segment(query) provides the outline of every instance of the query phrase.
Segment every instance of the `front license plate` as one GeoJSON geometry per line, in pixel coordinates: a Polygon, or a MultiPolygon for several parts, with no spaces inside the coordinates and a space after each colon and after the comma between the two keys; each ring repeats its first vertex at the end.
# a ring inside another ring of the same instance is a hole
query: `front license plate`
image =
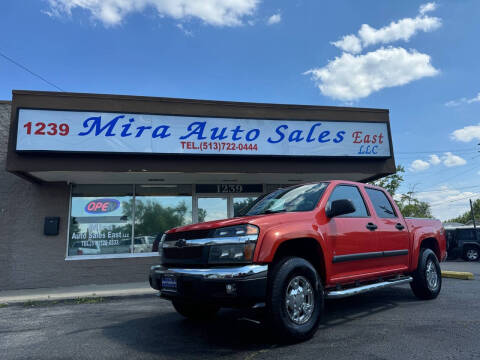
{"type": "Polygon", "coordinates": [[[164,275],[162,278],[161,285],[162,283],[162,290],[172,291],[176,291],[177,289],[177,280],[175,276],[170,276],[164,275]]]}

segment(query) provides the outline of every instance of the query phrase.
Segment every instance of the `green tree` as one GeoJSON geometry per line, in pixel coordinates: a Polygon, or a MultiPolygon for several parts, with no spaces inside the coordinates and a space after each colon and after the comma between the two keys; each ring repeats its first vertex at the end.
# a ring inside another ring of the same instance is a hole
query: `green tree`
{"type": "Polygon", "coordinates": [[[393,196],[397,193],[396,192],[404,180],[403,175],[405,171],[404,167],[400,165],[397,165],[395,174],[389,175],[377,180],[370,183],[372,184],[381,187],[385,189],[393,196]]]}
{"type": "MultiPolygon", "coordinates": [[[[414,197],[414,191],[412,190],[404,194],[399,195],[401,196],[395,196],[395,201],[400,210],[405,217],[421,217],[432,218],[430,207],[430,205],[426,202],[421,201],[414,197]]],[[[371,182],[371,184],[381,187],[387,190],[393,197],[404,181],[403,175],[405,172],[405,168],[398,164],[396,168],[396,173],[371,182]]]]}
{"type": "MultiPolygon", "coordinates": [[[[177,206],[173,207],[170,206],[164,207],[160,203],[153,200],[141,200],[137,198],[135,209],[135,236],[155,235],[163,232],[171,228],[185,225],[190,221],[187,218],[187,206],[184,201],[180,202],[177,206]]],[[[133,202],[122,202],[123,211],[123,215],[131,219],[133,212],[133,202]]]]}
{"type": "MultiPolygon", "coordinates": [[[[464,224],[472,220],[472,214],[470,210],[452,219],[451,219],[446,222],[456,222],[464,224]]],[[[478,200],[473,201],[473,209],[475,216],[477,220],[480,216],[480,199],[476,199],[478,200]]],[[[479,222],[476,223],[479,224],[479,222]]]]}
{"type": "Polygon", "coordinates": [[[418,217],[431,218],[433,217],[431,213],[430,206],[427,202],[424,202],[417,199],[409,196],[407,201],[402,194],[402,198],[400,201],[396,201],[397,205],[399,206],[400,210],[405,217],[418,217]]]}
{"type": "Polygon", "coordinates": [[[198,222],[204,222],[206,218],[207,214],[207,210],[202,208],[198,208],[198,222]]]}

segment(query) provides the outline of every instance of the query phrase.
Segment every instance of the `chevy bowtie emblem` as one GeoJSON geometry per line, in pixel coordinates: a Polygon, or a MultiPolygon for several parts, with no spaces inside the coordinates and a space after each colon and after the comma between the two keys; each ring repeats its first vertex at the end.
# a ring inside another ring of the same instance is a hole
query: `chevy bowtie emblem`
{"type": "Polygon", "coordinates": [[[183,247],[187,245],[185,244],[187,244],[185,239],[178,239],[180,240],[176,241],[175,246],[178,247],[183,247]]]}

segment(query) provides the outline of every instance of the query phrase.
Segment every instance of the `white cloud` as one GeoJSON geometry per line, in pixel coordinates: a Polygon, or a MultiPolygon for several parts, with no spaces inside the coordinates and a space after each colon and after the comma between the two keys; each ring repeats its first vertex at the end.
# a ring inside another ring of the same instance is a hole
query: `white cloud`
{"type": "Polygon", "coordinates": [[[437,165],[441,163],[441,162],[440,158],[436,155],[430,155],[429,159],[429,163],[432,165],[437,165]]]}
{"type": "Polygon", "coordinates": [[[440,18],[427,16],[423,15],[427,12],[435,10],[437,4],[433,3],[428,3],[421,6],[419,11],[420,15],[414,18],[404,18],[397,21],[393,21],[388,25],[381,28],[377,29],[367,24],[363,24],[356,35],[352,34],[343,36],[342,39],[331,43],[335,46],[347,52],[354,53],[359,53],[365,47],[378,44],[388,44],[400,40],[407,41],[419,31],[428,32],[434,31],[440,27],[442,23],[440,18]]]}
{"type": "Polygon", "coordinates": [[[430,163],[419,159],[415,160],[414,160],[410,166],[410,171],[415,172],[423,171],[429,168],[430,167],[430,163]]]}
{"type": "Polygon", "coordinates": [[[469,142],[475,139],[480,141],[480,124],[476,125],[474,125],[466,126],[460,129],[455,130],[451,135],[451,138],[458,141],[465,142],[469,142]]]}
{"type": "Polygon", "coordinates": [[[419,13],[415,18],[403,18],[379,29],[373,27],[367,24],[363,24],[357,33],[346,35],[331,44],[342,50],[342,55],[328,62],[326,66],[311,69],[303,74],[310,74],[323,95],[348,102],[369,96],[372,93],[385,88],[404,85],[416,80],[437,75],[439,71],[432,66],[429,55],[417,51],[413,49],[407,50],[401,47],[382,47],[374,51],[361,54],[362,50],[368,46],[380,44],[387,44],[400,40],[407,41],[419,31],[429,32],[439,28],[441,24],[441,18],[424,15],[436,9],[436,4],[432,2],[421,5],[419,13]]]}
{"type": "Polygon", "coordinates": [[[471,98],[466,98],[464,97],[460,99],[454,100],[449,101],[445,103],[445,106],[451,107],[458,106],[464,104],[469,104],[477,102],[480,102],[480,91],[475,97],[471,98]]]}
{"type": "Polygon", "coordinates": [[[462,191],[454,189],[452,186],[440,186],[442,187],[432,189],[431,191],[414,193],[415,197],[430,204],[433,215],[443,220],[447,220],[461,215],[469,209],[469,198],[475,199],[480,198],[480,193],[468,191],[462,191]]]}
{"type": "Polygon", "coordinates": [[[428,12],[430,12],[436,10],[437,6],[438,5],[434,2],[428,2],[430,3],[423,4],[420,6],[419,11],[420,14],[423,15],[428,12]]]}
{"type": "Polygon", "coordinates": [[[186,29],[182,23],[180,23],[175,26],[182,31],[185,35],[190,37],[193,36],[193,32],[189,30],[186,29]]]}
{"type": "Polygon", "coordinates": [[[432,166],[436,166],[443,163],[444,166],[451,167],[464,165],[466,164],[466,160],[450,152],[447,152],[441,157],[435,154],[430,155],[427,161],[420,159],[414,160],[411,164],[409,168],[410,171],[415,172],[423,171],[428,169],[432,166]]]}
{"type": "Polygon", "coordinates": [[[378,30],[366,24],[362,25],[358,33],[363,43],[364,47],[377,44],[386,44],[400,40],[407,41],[419,31],[429,32],[437,29],[441,26],[441,22],[440,18],[424,16],[425,17],[405,18],[395,22],[391,22],[388,26],[380,28],[378,30]]]}
{"type": "Polygon", "coordinates": [[[337,99],[347,101],[355,100],[369,96],[371,93],[385,88],[403,85],[420,78],[438,75],[438,71],[430,63],[430,56],[413,50],[408,51],[402,48],[382,48],[375,51],[360,55],[354,55],[345,53],[331,61],[325,67],[309,70],[303,74],[311,74],[322,94],[337,99]]]}
{"type": "Polygon", "coordinates": [[[467,163],[465,159],[464,159],[459,156],[455,155],[450,152],[446,152],[442,158],[443,164],[448,167],[461,166],[466,164],[467,163]]]}
{"type": "Polygon", "coordinates": [[[267,24],[270,25],[276,24],[281,22],[282,18],[280,12],[269,17],[267,21],[267,24]]]}
{"type": "Polygon", "coordinates": [[[352,34],[348,35],[344,35],[342,39],[335,42],[331,42],[331,44],[347,52],[352,53],[354,54],[359,53],[362,51],[362,44],[360,39],[356,36],[352,34]]]}
{"type": "Polygon", "coordinates": [[[71,16],[74,9],[82,9],[90,12],[93,18],[100,21],[106,26],[112,26],[120,24],[127,15],[136,12],[142,12],[148,8],[154,9],[160,17],[167,16],[179,20],[193,18],[197,18],[207,24],[217,26],[235,26],[242,25],[244,18],[253,14],[261,0],[143,0],[48,0],[50,8],[46,13],[51,16],[55,16],[60,17],[64,15],[71,16]]]}

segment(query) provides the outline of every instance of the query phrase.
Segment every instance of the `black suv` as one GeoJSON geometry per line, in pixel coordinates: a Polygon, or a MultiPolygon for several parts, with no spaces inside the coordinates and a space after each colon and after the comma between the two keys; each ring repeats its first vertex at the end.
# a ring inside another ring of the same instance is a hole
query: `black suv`
{"type": "Polygon", "coordinates": [[[463,227],[459,228],[451,229],[446,229],[447,246],[448,256],[451,260],[461,256],[464,260],[469,261],[478,261],[480,257],[480,229],[477,229],[475,235],[475,229],[472,227],[463,227]]]}

